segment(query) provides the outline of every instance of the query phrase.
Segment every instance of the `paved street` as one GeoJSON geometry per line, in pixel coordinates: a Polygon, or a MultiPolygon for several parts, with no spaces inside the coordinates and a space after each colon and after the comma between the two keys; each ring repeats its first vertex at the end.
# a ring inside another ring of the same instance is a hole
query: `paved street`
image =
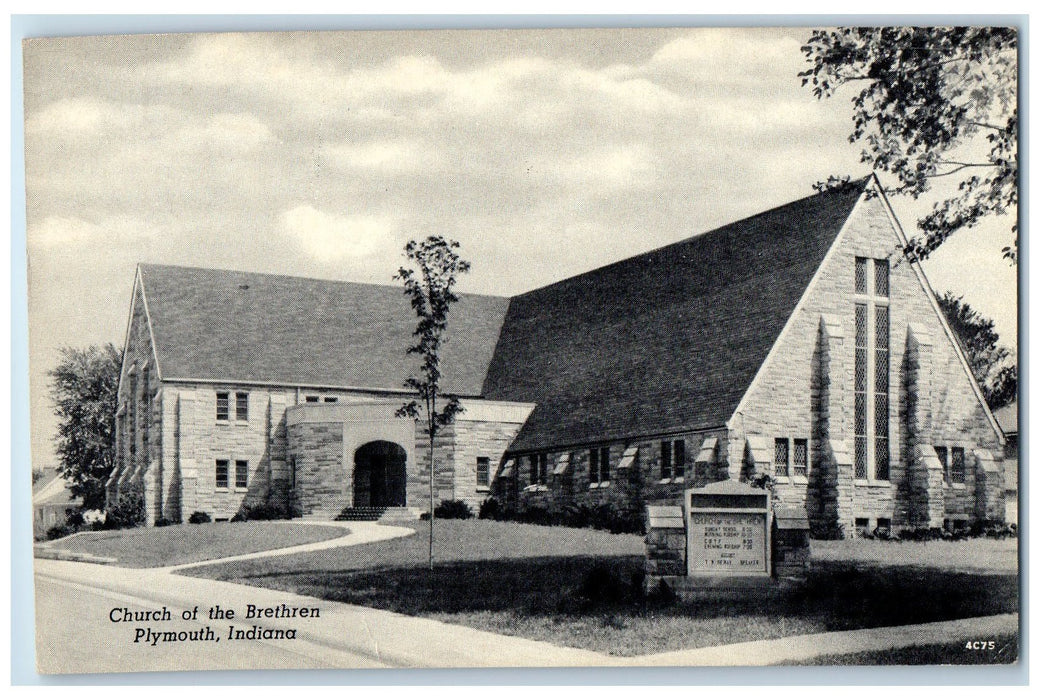
{"type": "MultiPolygon", "coordinates": [[[[373,658],[340,650],[334,652],[326,647],[303,640],[235,643],[174,643],[151,646],[145,643],[133,643],[136,624],[111,624],[101,620],[113,607],[154,608],[158,603],[47,576],[36,576],[36,636],[40,673],[107,671],[112,672],[175,671],[196,669],[231,670],[263,668],[278,669],[372,668],[386,666],[373,658]]],[[[162,627],[172,631],[196,629],[200,626],[175,619],[162,627]]]]}

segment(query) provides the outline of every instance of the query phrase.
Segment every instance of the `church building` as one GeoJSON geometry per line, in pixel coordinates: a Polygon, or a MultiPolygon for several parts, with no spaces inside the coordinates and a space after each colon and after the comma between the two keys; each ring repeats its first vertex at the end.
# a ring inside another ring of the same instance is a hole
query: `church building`
{"type": "MultiPolygon", "coordinates": [[[[647,503],[679,503],[683,489],[725,479],[771,478],[778,507],[805,507],[815,531],[850,535],[875,528],[948,527],[1004,518],[1001,434],[921,268],[900,256],[906,239],[875,178],[869,177],[512,298],[463,294],[452,309],[442,357],[443,390],[459,396],[464,410],[435,443],[435,498],[479,504],[491,494],[513,509],[611,505],[639,513],[647,503]]],[[[143,494],[147,522],[187,520],[196,511],[228,519],[248,506],[269,505],[311,519],[332,518],[347,508],[428,510],[430,463],[422,426],[394,414],[410,396],[403,383],[417,366],[405,353],[416,321],[402,288],[262,274],[142,264],[135,275],[118,399],[117,465],[108,483],[109,503],[131,490],[143,494]]]]}

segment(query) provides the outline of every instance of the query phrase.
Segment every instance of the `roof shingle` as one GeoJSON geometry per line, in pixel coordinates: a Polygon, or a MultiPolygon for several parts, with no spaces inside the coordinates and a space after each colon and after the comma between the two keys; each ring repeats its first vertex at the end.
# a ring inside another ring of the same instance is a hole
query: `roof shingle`
{"type": "Polygon", "coordinates": [[[512,451],[534,450],[659,433],[717,427],[729,419],[868,182],[865,178],[846,188],[815,195],[668,246],[514,297],[510,304],[482,392],[488,399],[533,402],[538,404],[511,446],[512,451]]]}
{"type": "MultiPolygon", "coordinates": [[[[139,267],[155,339],[158,363],[164,378],[195,379],[398,390],[418,363],[406,354],[417,320],[401,287],[309,279],[277,275],[145,264],[139,267]]],[[[443,390],[471,396],[479,394],[508,303],[506,298],[461,294],[459,301],[453,308],[442,352],[443,390]]]]}

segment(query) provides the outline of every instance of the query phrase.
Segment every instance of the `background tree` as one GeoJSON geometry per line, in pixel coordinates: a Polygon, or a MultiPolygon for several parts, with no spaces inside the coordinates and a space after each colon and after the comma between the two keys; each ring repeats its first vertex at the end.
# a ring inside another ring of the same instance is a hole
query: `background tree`
{"type": "Polygon", "coordinates": [[[410,417],[424,424],[429,443],[430,486],[430,503],[429,566],[433,568],[433,539],[435,500],[435,473],[434,442],[439,429],[451,424],[462,408],[456,395],[441,395],[440,351],[451,305],[459,299],[452,291],[459,275],[468,272],[471,265],[457,254],[459,242],[447,240],[440,236],[431,236],[420,242],[412,240],[405,245],[405,255],[412,267],[401,267],[394,278],[403,281],[404,289],[419,320],[414,333],[415,343],[407,348],[407,354],[420,356],[421,360],[418,376],[412,374],[404,384],[419,396],[405,404],[395,413],[400,417],[410,417]]]}
{"type": "MultiPolygon", "coordinates": [[[[911,260],[925,258],[957,230],[974,227],[985,215],[1016,213],[1018,198],[1017,30],[1010,27],[885,27],[881,28],[844,28],[814,31],[802,50],[811,67],[799,74],[818,99],[830,97],[847,85],[863,86],[853,97],[853,130],[848,140],[865,144],[860,160],[876,170],[893,174],[898,184],[888,191],[916,198],[929,190],[934,179],[959,176],[957,195],[936,203],[932,211],[917,222],[921,235],[912,239],[905,252],[911,260]]],[[[1017,221],[1010,226],[1015,242],[1004,248],[1004,255],[1013,262],[1017,259],[1017,221]]]]}
{"type": "Polygon", "coordinates": [[[982,316],[960,297],[956,297],[949,291],[937,300],[951,327],[956,333],[974,375],[990,407],[994,409],[1006,405],[1017,397],[1017,367],[1015,357],[1009,349],[999,344],[999,337],[994,328],[994,322],[982,316]]]}
{"type": "Polygon", "coordinates": [[[51,381],[50,395],[55,407],[54,412],[59,420],[56,442],[60,474],[65,478],[74,497],[83,498],[84,509],[103,509],[105,505],[105,484],[115,464],[114,448],[117,393],[122,351],[110,343],[100,347],[91,345],[88,349],[62,348],[60,362],[49,374],[51,381]]]}

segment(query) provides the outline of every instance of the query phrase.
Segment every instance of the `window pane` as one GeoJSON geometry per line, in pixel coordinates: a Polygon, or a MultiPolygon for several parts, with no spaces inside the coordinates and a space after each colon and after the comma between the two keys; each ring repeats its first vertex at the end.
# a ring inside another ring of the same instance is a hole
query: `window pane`
{"type": "Polygon", "coordinates": [[[305,399],[306,403],[318,403],[319,401],[319,397],[317,396],[306,396],[305,399]]]}
{"type": "Polygon", "coordinates": [[[244,421],[248,419],[248,393],[240,392],[236,394],[236,420],[244,421]]]}
{"type": "Polygon", "coordinates": [[[875,423],[874,427],[875,435],[881,437],[887,437],[889,430],[889,408],[887,395],[877,394],[875,397],[875,423]]]}
{"type": "Polygon", "coordinates": [[[862,393],[856,393],[855,398],[854,434],[860,436],[866,435],[866,396],[862,393]]]}
{"type": "Polygon", "coordinates": [[[609,449],[608,447],[601,448],[600,461],[600,482],[610,481],[609,449]]]}
{"type": "Polygon", "coordinates": [[[860,348],[867,348],[867,306],[864,304],[855,304],[855,320],[856,332],[855,347],[860,348]]]}
{"type": "Polygon", "coordinates": [[[672,452],[670,443],[667,441],[662,441],[660,444],[661,466],[661,478],[671,478],[671,466],[672,452]]]}
{"type": "Polygon", "coordinates": [[[859,479],[867,479],[867,468],[866,464],[867,458],[867,447],[866,438],[858,435],[855,439],[854,474],[854,478],[859,479]]]}
{"type": "Polygon", "coordinates": [[[236,488],[246,488],[248,484],[248,461],[238,460],[236,461],[235,480],[235,484],[236,488]]]}
{"type": "Polygon", "coordinates": [[[216,488],[228,488],[229,479],[228,481],[229,474],[229,464],[228,460],[216,460],[216,488]]]}
{"type": "Polygon", "coordinates": [[[864,348],[857,348],[855,352],[855,392],[862,392],[866,390],[867,380],[867,350],[864,348]]]}
{"type": "Polygon", "coordinates": [[[489,458],[483,457],[477,457],[476,481],[478,486],[489,486],[489,458]]]}
{"type": "Polygon", "coordinates": [[[875,352],[875,392],[887,394],[889,387],[889,352],[884,349],[880,349],[875,352]]]}
{"type": "Polygon", "coordinates": [[[875,478],[879,480],[889,480],[889,461],[888,438],[878,437],[875,440],[875,478]]]}
{"type": "Polygon", "coordinates": [[[776,438],[774,442],[774,472],[776,476],[787,476],[789,472],[789,447],[787,438],[776,438]]]}
{"type": "Polygon", "coordinates": [[[229,394],[226,392],[219,392],[216,396],[216,420],[229,420],[229,394]]]}
{"type": "Polygon", "coordinates": [[[808,449],[807,440],[803,439],[794,439],[793,467],[793,471],[796,476],[807,476],[808,449]]]}
{"type": "Polygon", "coordinates": [[[955,447],[951,449],[951,473],[953,483],[964,483],[966,474],[964,448],[955,447]]]}
{"type": "Polygon", "coordinates": [[[877,306],[875,309],[875,348],[880,349],[889,347],[889,308],[886,306],[877,306]]]}
{"type": "Polygon", "coordinates": [[[867,259],[857,257],[855,260],[855,293],[867,294],[867,259]]]}
{"type": "Polygon", "coordinates": [[[684,469],[686,461],[685,452],[685,440],[677,440],[673,442],[674,450],[674,465],[673,472],[676,477],[684,475],[684,469]]]}
{"type": "Polygon", "coordinates": [[[598,465],[599,452],[596,448],[590,449],[589,457],[590,461],[589,474],[590,481],[596,484],[599,480],[599,463],[598,465]]]}
{"type": "Polygon", "coordinates": [[[888,297],[889,293],[889,269],[887,260],[874,260],[875,284],[875,296],[888,297]]]}

